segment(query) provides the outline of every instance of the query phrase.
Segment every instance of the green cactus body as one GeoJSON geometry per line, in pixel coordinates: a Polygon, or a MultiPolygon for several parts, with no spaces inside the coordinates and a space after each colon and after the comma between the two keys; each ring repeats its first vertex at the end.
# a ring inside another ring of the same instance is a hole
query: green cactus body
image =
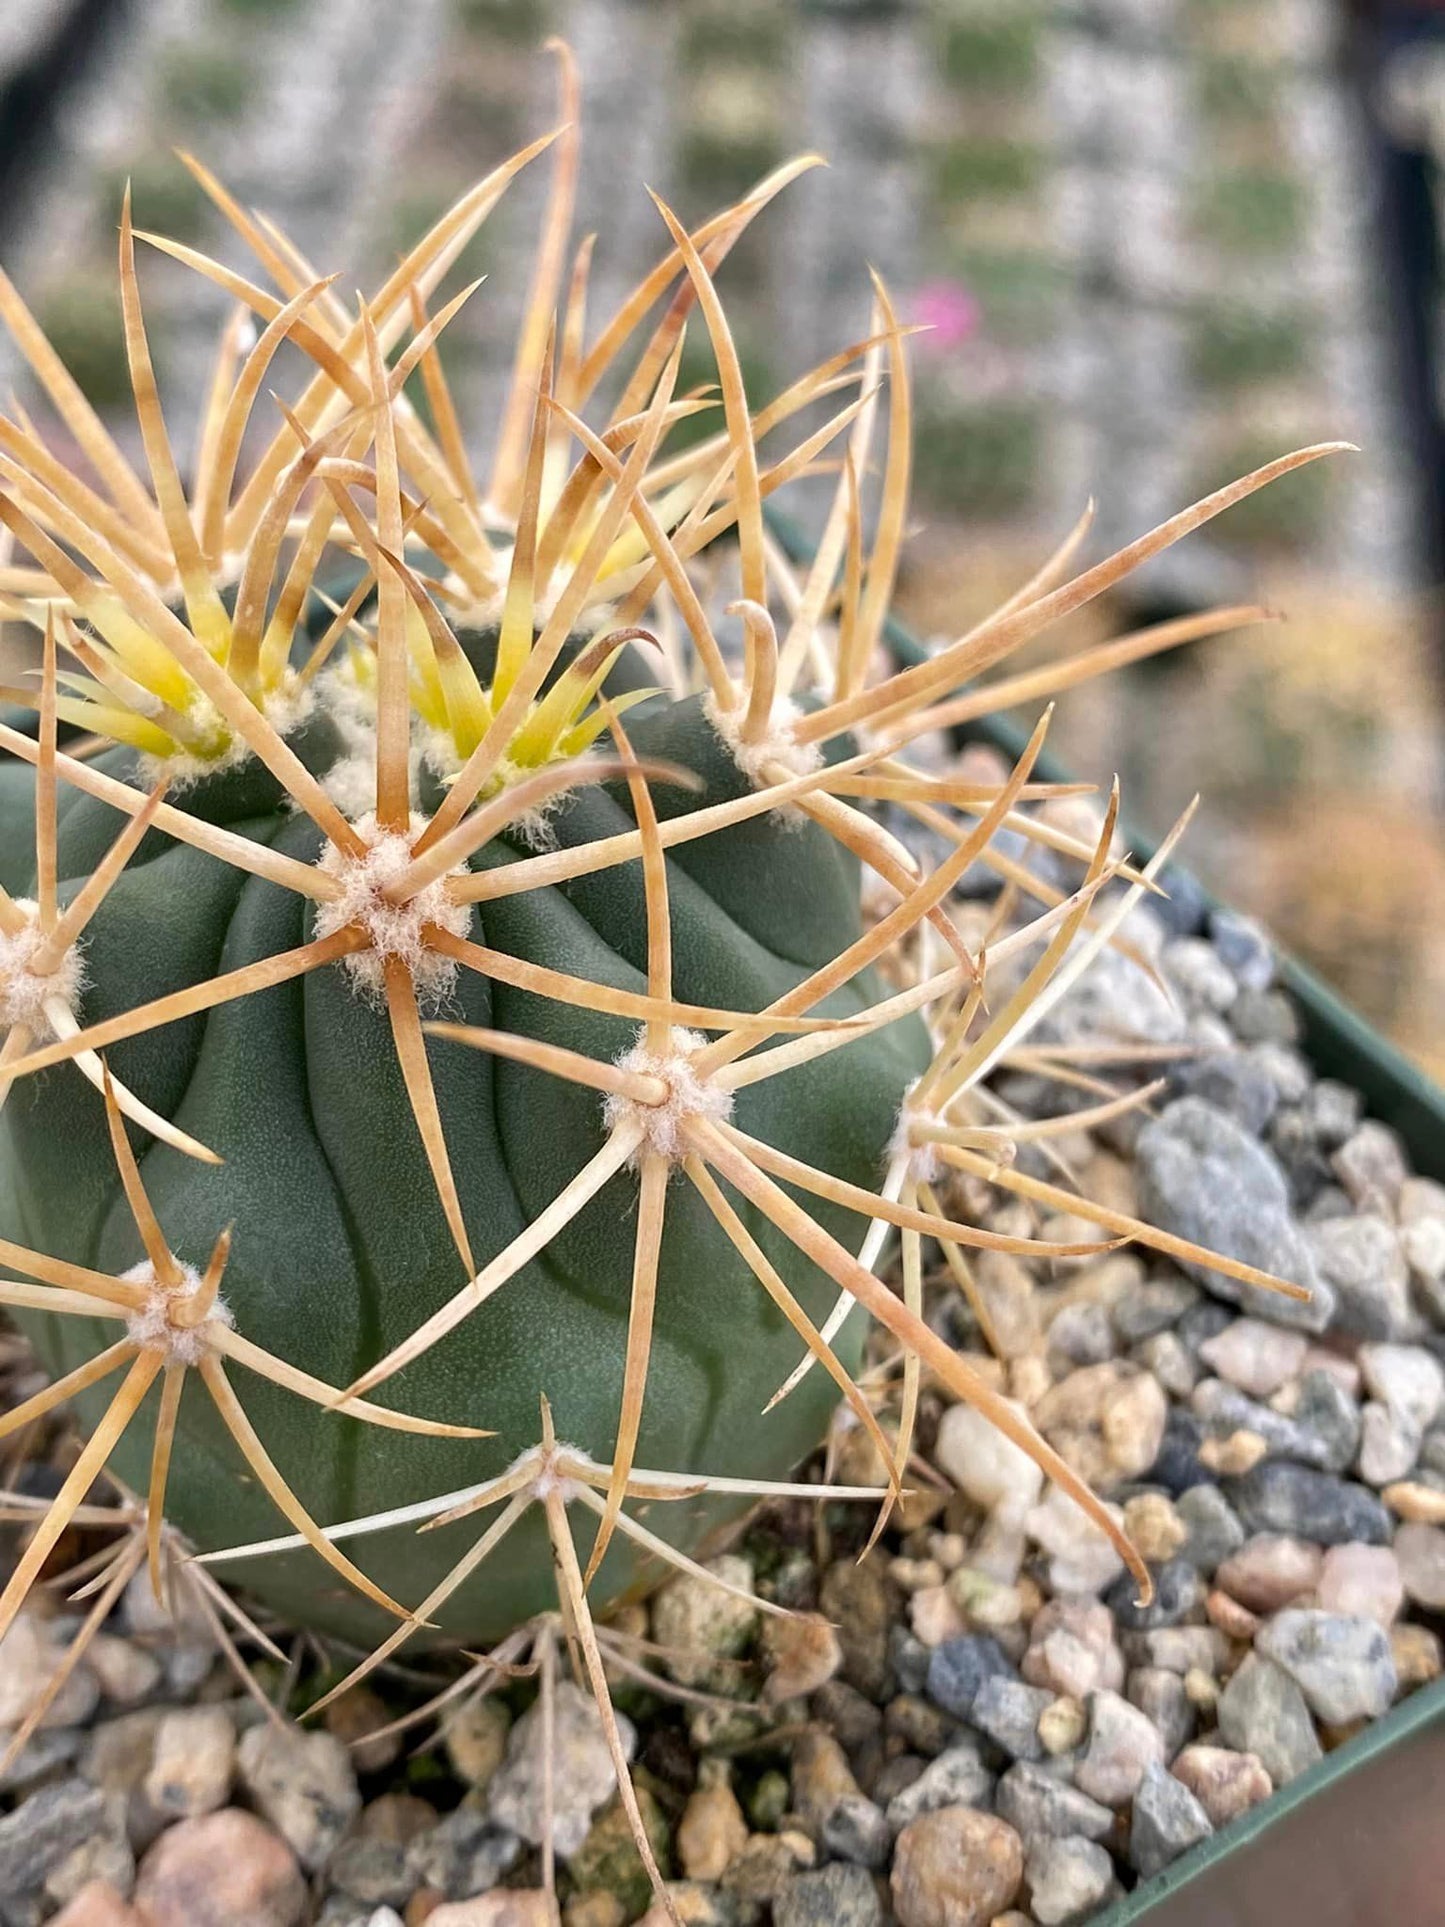
{"type": "MultiPolygon", "coordinates": [[[[208,1169],[153,1141],[141,1153],[144,1177],[172,1250],[199,1268],[224,1225],[236,1226],[223,1292],[240,1334],[341,1387],[408,1335],[464,1282],[395,1058],[387,1019],[335,965],[114,1046],[107,1059],[123,1082],[226,1160],[208,1169]]],[[[637,1210],[637,1178],[623,1170],[536,1260],[379,1395],[413,1413],[494,1429],[495,1438],[463,1442],[405,1435],[325,1412],[239,1369],[232,1376],[258,1432],[304,1505],[323,1525],[407,1504],[496,1475],[538,1439],[540,1398],[551,1401],[559,1436],[606,1462],[616,1439],[637,1210]]],[[[821,1371],[764,1418],[761,1409],[798,1360],[800,1345],[689,1185],[670,1186],[639,1464],[676,1471],[779,1478],[820,1440],[837,1396],[821,1371]]],[[[860,930],[857,863],[819,828],[774,814],[677,846],[668,858],[676,997],[721,1008],[760,1009],[844,949],[860,930]]],[[[86,935],[82,1014],[87,1023],[309,940],[314,908],[300,897],[151,831],[86,935]]],[[[429,1063],[476,1260],[482,1265],[533,1220],[603,1143],[601,1096],[522,1064],[431,1040],[429,1063]]],[[[95,1092],[68,1063],[17,1084],[1,1117],[0,1236],[116,1274],[141,1258],[95,1092]]],[[[928,1060],[924,1028],[912,1017],[738,1093],[735,1118],[750,1133],[851,1182],[873,1185],[905,1089],[928,1060]]],[[[632,863],[474,906],[471,935],[496,949],[622,989],[646,990],[646,927],[640,864],[632,863]]],[[[198,1386],[186,1389],[170,1482],[167,1515],[202,1550],[268,1537],[282,1526],[198,1386]]],[[[535,1511],[441,1615],[445,1632],[474,1642],[496,1637],[555,1600],[545,1524],[535,1511]]],[[[447,1014],[612,1060],[632,1046],[637,1026],[461,973],[447,1014]]],[[[702,791],[654,786],[661,817],[740,795],[746,785],[695,700],[637,714],[634,747],[695,771],[702,791]]],[[[359,1640],[386,1630],[383,1616],[304,1551],[249,1563],[235,1575],[289,1616],[359,1640]]],[[[186,807],[308,863],[320,855],[320,835],[252,762],[186,792],[186,807]]],[[[403,1603],[416,1604],[476,1537],[465,1521],[426,1535],[400,1526],[352,1546],[365,1570],[403,1603]]],[[[60,874],[71,894],[116,832],[114,810],[67,792],[60,813],[60,874]]],[[[549,828],[564,847],[632,828],[624,786],[569,795],[549,828]]],[[[88,1320],[26,1314],[26,1327],[51,1371],[73,1369],[116,1334],[88,1320]]],[[[835,1288],[740,1199],[748,1226],[813,1318],[824,1317],[835,1288]]],[[[714,1497],[650,1508],[650,1528],[692,1550],[739,1510],[739,1500],[714,1497]]],[[[646,1581],[635,1551],[615,1539],[593,1595],[599,1605],[646,1581]]],[[[146,1408],[113,1461],[124,1479],[144,1490],[152,1429],[146,1408]]],[[[814,1199],[813,1215],[854,1250],[864,1221],[814,1199]]],[[[864,974],[820,1008],[847,1016],[878,994],[864,974]]],[[[502,837],[473,857],[473,868],[508,864],[531,849],[502,837]]],[[[851,1371],[862,1345],[856,1316],[837,1345],[851,1371]]],[[[105,1406],[104,1386],[78,1401],[87,1426],[105,1406]]],[[[100,763],[124,775],[128,759],[113,752],[100,763]]]]}

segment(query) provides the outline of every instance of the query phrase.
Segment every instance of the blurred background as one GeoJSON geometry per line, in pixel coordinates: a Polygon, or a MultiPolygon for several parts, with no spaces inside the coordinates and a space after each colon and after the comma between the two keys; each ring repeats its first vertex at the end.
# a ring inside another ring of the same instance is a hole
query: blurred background
{"type": "MultiPolygon", "coordinates": [[[[132,180],[137,220],[231,257],[235,248],[171,150],[191,147],[242,197],[272,213],[318,265],[365,286],[476,176],[555,119],[555,73],[541,42],[562,32],[582,60],[586,104],[579,231],[599,230],[592,313],[604,313],[660,249],[645,180],[691,217],[723,205],[788,153],[816,147],[832,164],[791,188],[730,257],[723,282],[755,400],[867,327],[869,262],[920,323],[915,525],[900,610],[923,635],[953,635],[1025,578],[1095,496],[1094,555],[1285,447],[1343,435],[1363,452],[1308,468],[1184,545],[1050,646],[1224,601],[1262,597],[1289,617],[1081,689],[1065,701],[1052,746],[1082,775],[1122,774],[1130,818],[1156,834],[1199,787],[1208,799],[1186,854],[1212,887],[1257,913],[1420,1059],[1445,1072],[1445,829],[1442,825],[1445,509],[1439,160],[1445,148],[1445,7],[1314,0],[183,0],[0,0],[0,257],[91,396],[124,428],[129,412],[113,264],[121,185],[132,180]]],[[[466,265],[489,283],[447,336],[448,363],[468,420],[485,434],[512,348],[544,175],[530,170],[490,220],[466,265]]],[[[199,409],[223,306],[203,284],[156,257],[142,264],[151,331],[172,430],[181,444],[199,409]]],[[[11,343],[0,339],[0,391],[25,387],[11,343]]]]}

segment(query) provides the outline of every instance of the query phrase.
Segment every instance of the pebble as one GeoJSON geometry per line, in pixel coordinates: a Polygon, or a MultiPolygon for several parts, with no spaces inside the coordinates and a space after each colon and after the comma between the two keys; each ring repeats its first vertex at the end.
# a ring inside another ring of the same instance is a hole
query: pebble
{"type": "Polygon", "coordinates": [[[1232,1119],[1254,1139],[1263,1135],[1280,1104],[1279,1092],[1269,1069],[1255,1054],[1263,1045],[1247,1051],[1231,1050],[1181,1063],[1171,1080],[1179,1095],[1197,1097],[1232,1119]]]}
{"type": "Polygon", "coordinates": [[[1359,1212],[1376,1211],[1386,1216],[1393,1216],[1402,1189],[1410,1174],[1399,1137],[1390,1128],[1375,1120],[1367,1119],[1359,1125],[1335,1153],[1331,1161],[1336,1176],[1359,1212]]]}
{"type": "Polygon", "coordinates": [[[1332,1547],[1325,1553],[1317,1588],[1318,1605],[1327,1612],[1369,1618],[1388,1628],[1403,1607],[1405,1588],[1398,1559],[1393,1548],[1354,1544],[1332,1547]]]}
{"type": "Polygon", "coordinates": [[[1243,1544],[1245,1537],[1244,1527],[1216,1484],[1205,1483],[1190,1487],[1181,1493],[1175,1503],[1178,1515],[1186,1527],[1188,1535],[1182,1550],[1183,1556],[1203,1574],[1212,1575],[1221,1563],[1243,1544]]]}
{"type": "Polygon", "coordinates": [[[1415,1604],[1429,1611],[1445,1611],[1445,1531],[1436,1525],[1406,1521],[1394,1534],[1393,1548],[1405,1593],[1415,1604]]]}
{"type": "Polygon", "coordinates": [[[985,1765],[977,1742],[965,1741],[951,1747],[929,1763],[913,1782],[889,1801],[886,1811],[889,1826],[896,1832],[930,1812],[955,1807],[988,1805],[993,1794],[994,1776],[985,1765]]]}
{"type": "Polygon", "coordinates": [[[1037,1840],[1028,1852],[1025,1865],[1030,1894],[1030,1910],[1039,1927],[1074,1927],[1085,1920],[1107,1899],[1115,1880],[1113,1862],[1107,1850],[1079,1835],[1037,1840]]]}
{"type": "Polygon", "coordinates": [[[798,1874],[787,1880],[772,1902],[774,1927],[879,1927],[883,1911],[875,1883],[863,1867],[833,1864],[814,1871],[798,1874]]]}
{"type": "Polygon", "coordinates": [[[1318,1585],[1324,1559],[1319,1545],[1285,1535],[1265,1533],[1253,1537],[1217,1569],[1216,1584],[1251,1611],[1272,1615],[1318,1585]]]}
{"type": "Polygon", "coordinates": [[[1208,1814],[1193,1793],[1157,1763],[1146,1770],[1133,1804],[1129,1842],[1129,1861],[1142,1878],[1151,1878],[1214,1832],[1208,1814]]]}
{"type": "MultiPolygon", "coordinates": [[[[484,1894],[458,1902],[442,1904],[418,1919],[424,1919],[427,1927],[554,1927],[554,1904],[543,1891],[508,1889],[484,1894]]],[[[406,1927],[411,1927],[411,1917],[409,1912],[406,1927]]],[[[377,1927],[374,1918],[367,1927],[377,1927]]]]}
{"type": "Polygon", "coordinates": [[[1071,1753],[1080,1745],[1088,1728],[1088,1713],[1082,1701],[1066,1695],[1052,1699],[1039,1716],[1037,1730],[1043,1752],[1052,1758],[1071,1753]]]}
{"type": "Polygon", "coordinates": [[[1039,1719],[1056,1698],[1049,1688],[1029,1685],[1020,1680],[996,1675],[983,1681],[975,1697],[970,1721],[1012,1759],[1039,1760],[1044,1753],[1039,1734],[1039,1719]]]}
{"type": "Polygon", "coordinates": [[[888,1865],[892,1850],[892,1830],[883,1809],[861,1794],[843,1796],[832,1809],[823,1825],[821,1839],[826,1850],[838,1858],[874,1871],[882,1870],[888,1865]]]}
{"type": "Polygon", "coordinates": [[[1261,1404],[1221,1378],[1207,1378],[1195,1387],[1189,1406],[1203,1422],[1208,1436],[1222,1440],[1240,1432],[1248,1432],[1265,1441],[1268,1456],[1278,1456],[1323,1470],[1330,1455],[1329,1442],[1272,1405],[1261,1404]]]}
{"type": "Polygon", "coordinates": [[[469,1702],[447,1722],[444,1732],[444,1742],[448,1760],[456,1776],[466,1784],[481,1790],[487,1788],[505,1756],[511,1716],[504,1704],[490,1695],[469,1702]]]}
{"type": "MultiPolygon", "coordinates": [[[[1028,1537],[1049,1555],[1048,1579],[1050,1588],[1056,1595],[1098,1593],[1123,1570],[1123,1561],[1111,1540],[1073,1498],[1052,1484],[1044,1500],[1028,1512],[1023,1523],[1028,1537]]],[[[1109,1510],[1122,1526],[1124,1516],[1116,1507],[1109,1510]]]]}
{"type": "Polygon", "coordinates": [[[1390,1535],[1389,1516],[1377,1496],[1362,1486],[1285,1461],[1266,1461],[1227,1485],[1226,1495],[1249,1531],[1287,1533],[1325,1546],[1355,1541],[1372,1544],[1386,1544],[1390,1535]]]}
{"type": "Polygon", "coordinates": [[[701,1881],[717,1881],[742,1849],[749,1835],[748,1823],[732,1789],[722,1777],[698,1787],[689,1798],[677,1828],[676,1847],[686,1877],[701,1881]]]}
{"type": "Polygon", "coordinates": [[[40,1887],[48,1875],[63,1862],[76,1845],[104,1825],[107,1801],[100,1791],[77,1779],[66,1779],[32,1793],[0,1821],[0,1896],[18,1896],[40,1887]]]}
{"type": "Polygon", "coordinates": [[[1361,1345],[1358,1359],[1365,1387],[1409,1428],[1421,1437],[1439,1412],[1445,1393],[1445,1372],[1435,1357],[1421,1346],[1382,1343],[1361,1345]]]}
{"type": "MultiPolygon", "coordinates": [[[[0,1730],[20,1725],[55,1677],[64,1657],[64,1647],[48,1638],[46,1626],[31,1612],[21,1612],[0,1643],[0,1730]]],[[[74,1669],[42,1721],[42,1728],[80,1726],[92,1716],[100,1697],[100,1685],[95,1675],[82,1660],[74,1669]]]]}
{"type": "Polygon", "coordinates": [[[1168,1408],[1163,1390],[1152,1376],[1130,1362],[1113,1360],[1076,1370],[1049,1391],[1033,1410],[1033,1419],[1040,1432],[1074,1470],[1097,1490],[1107,1493],[1122,1482],[1142,1477],[1154,1462],[1162,1439],[1168,1408]]]}
{"type": "Polygon", "coordinates": [[[1172,1759],[1193,1736],[1197,1723],[1197,1714],[1186,1690],[1184,1678],[1178,1674],[1154,1667],[1140,1667],[1130,1672],[1126,1682],[1126,1696],[1153,1724],[1161,1736],[1166,1761],[1172,1759]]]}
{"type": "Polygon", "coordinates": [[[1259,1624],[1259,1616],[1242,1606],[1227,1593],[1214,1588],[1205,1599],[1205,1611],[1210,1624],[1232,1639],[1247,1641],[1252,1640],[1259,1624]]]}
{"type": "Polygon", "coordinates": [[[120,1891],[107,1880],[96,1879],[87,1883],[50,1922],[50,1927],[143,1927],[139,1917],[129,1905],[120,1891]]]}
{"type": "Polygon", "coordinates": [[[1141,1213],[1150,1222],[1171,1233],[1305,1287],[1312,1296],[1304,1303],[1233,1280],[1197,1263],[1185,1268],[1212,1292],[1268,1322],[1317,1332],[1329,1325],[1333,1304],[1330,1290],[1321,1288],[1311,1251],[1294,1222],[1284,1175],[1269,1153],[1233,1119],[1201,1099],[1189,1096],[1173,1103],[1140,1132],[1136,1152],[1141,1213]]]}
{"type": "Polygon", "coordinates": [[[1155,1377],[1171,1399],[1182,1400],[1187,1398],[1199,1376],[1197,1365],[1175,1332],[1169,1331],[1155,1334],[1136,1345],[1130,1355],[1155,1377]]]}
{"type": "Polygon", "coordinates": [[[842,1664],[842,1648],[835,1628],[819,1614],[800,1614],[786,1619],[770,1614],[764,1618],[761,1629],[761,1646],[769,1671],[763,1690],[763,1700],[774,1705],[813,1693],[833,1678],[842,1664]]]}
{"type": "Polygon", "coordinates": [[[1342,1383],[1338,1369],[1345,1361],[1334,1360],[1329,1367],[1315,1367],[1306,1371],[1300,1381],[1293,1409],[1295,1423],[1320,1443],[1319,1462],[1323,1469],[1337,1475],[1345,1472],[1355,1460],[1361,1436],[1362,1423],[1355,1390],[1342,1383]]]}
{"type": "Polygon", "coordinates": [[[947,1640],[932,1652],[928,1667],[926,1689],[930,1698],[945,1711],[960,1719],[971,1719],[974,1701],[984,1680],[993,1675],[1015,1678],[1015,1668],[994,1637],[982,1634],[969,1634],[947,1640]]]}
{"type": "Polygon", "coordinates": [[[967,1618],[950,1590],[940,1584],[925,1587],[912,1594],[908,1603],[909,1623],[916,1638],[925,1648],[934,1649],[950,1639],[962,1636],[969,1630],[967,1618]]]}
{"type": "Polygon", "coordinates": [[[225,1806],[230,1793],[236,1750],[235,1731],[229,1714],[224,1708],[204,1705],[167,1711],[156,1728],[150,1766],[143,1784],[145,1796],[156,1813],[170,1819],[196,1817],[225,1806]]]}
{"type": "MultiPolygon", "coordinates": [[[[671,1650],[667,1663],[670,1674],[684,1686],[725,1693],[733,1681],[733,1670],[724,1663],[743,1655],[758,1629],[759,1608],[699,1576],[683,1572],[670,1579],[651,1602],[652,1636],[659,1644],[671,1650]]],[[[706,1570],[746,1593],[753,1591],[752,1562],[734,1554],[724,1554],[709,1562],[706,1570]]]]}
{"type": "Polygon", "coordinates": [[[1151,1564],[1164,1564],[1181,1551],[1189,1536],[1189,1528],[1170,1499],[1162,1493],[1146,1492],[1129,1499],[1123,1510],[1124,1530],[1142,1557],[1151,1564]]]}
{"type": "Polygon", "coordinates": [[[1334,1726],[1381,1715],[1392,1702],[1398,1682],[1387,1634],[1375,1620],[1308,1609],[1292,1609],[1279,1613],[1262,1628],[1256,1640],[1256,1651],[1275,1663],[1297,1683],[1314,1713],[1323,1721],[1334,1726]]]}
{"type": "Polygon", "coordinates": [[[95,1635],[87,1645],[84,1663],[94,1675],[103,1696],[114,1705],[134,1705],[147,1698],[155,1689],[162,1678],[163,1666],[154,1655],[130,1640],[103,1632],[95,1635]]]}
{"type": "Polygon", "coordinates": [[[1377,1402],[1369,1402],[1363,1407],[1360,1449],[1356,1468],[1362,1480],[1378,1488],[1401,1481],[1414,1469],[1419,1456],[1421,1441],[1419,1433],[1411,1430],[1390,1408],[1377,1402]]]}
{"type": "Polygon", "coordinates": [[[1258,921],[1239,912],[1217,906],[1210,914],[1209,929],[1213,947],[1242,989],[1258,992],[1268,990],[1274,980],[1276,967],[1274,951],[1267,933],[1258,921]]]}
{"type": "Polygon", "coordinates": [[[406,1868],[414,1882],[428,1887],[448,1898],[464,1898],[494,1886],[521,1856],[522,1842],[517,1833],[493,1823],[482,1809],[464,1803],[410,1842],[406,1850],[406,1868]]]}
{"type": "Polygon", "coordinates": [[[1023,1879],[1023,1848],[1018,1834],[1000,1819],[962,1807],[947,1807],[917,1819],[899,1835],[890,1882],[894,1912],[900,1927],[984,1927],[1011,1905],[1023,1879]]]}
{"type": "Polygon", "coordinates": [[[870,1699],[882,1698],[889,1674],[889,1630],[892,1617],[890,1593],[879,1558],[834,1560],[824,1575],[819,1598],[820,1611],[835,1626],[842,1651],[841,1677],[870,1699]]]}
{"type": "Polygon", "coordinates": [[[1224,1827],[1270,1796],[1273,1789],[1269,1776],[1257,1755],[1212,1745],[1200,1744],[1187,1746],[1174,1759],[1169,1771],[1196,1797],[1215,1830],[1224,1827]]]}
{"type": "Polygon", "coordinates": [[[1397,1516],[1409,1522],[1434,1525],[1445,1524],[1445,1492],[1416,1481],[1404,1481],[1386,1487],[1381,1494],[1384,1501],[1397,1516]]]}
{"type": "Polygon", "coordinates": [[[327,1706],[323,1716],[325,1729],[348,1747],[356,1770],[363,1775],[381,1772],[400,1758],[404,1743],[403,1734],[382,1732],[390,1723],[391,1711],[380,1695],[368,1685],[361,1683],[350,1687],[327,1706]]]}
{"type": "Polygon", "coordinates": [[[1114,1615],[1099,1600],[1068,1598],[1050,1600],[1040,1609],[1030,1628],[1030,1644],[1019,1666],[1025,1682],[1082,1700],[1098,1688],[1116,1692],[1123,1682],[1124,1662],[1114,1637],[1114,1615]]]}
{"type": "Polygon", "coordinates": [[[1254,1318],[1239,1318],[1199,1346],[1199,1355],[1219,1376],[1254,1399],[1265,1400],[1300,1373],[1310,1344],[1305,1334],[1254,1318]]]}
{"type": "Polygon", "coordinates": [[[1081,1300],[1063,1306],[1048,1325],[1047,1362],[1053,1376],[1061,1378],[1074,1368],[1101,1363],[1113,1358],[1118,1350],[1118,1337],[1107,1306],[1099,1301],[1081,1300]]]}
{"type": "Polygon", "coordinates": [[[1127,1631],[1142,1631],[1168,1627],[1193,1616],[1204,1597],[1204,1586],[1196,1569],[1184,1558],[1176,1558],[1153,1570],[1154,1596],[1147,1604],[1141,1602],[1133,1574],[1121,1575],[1104,1595],[1106,1605],[1112,1610],[1118,1627],[1127,1631]]]}
{"type": "Polygon", "coordinates": [[[1126,1344],[1137,1343],[1177,1326],[1198,1304],[1201,1296],[1199,1287],[1180,1274],[1159,1277],[1136,1277],[1114,1298],[1111,1314],[1116,1331],[1126,1344]]]}
{"type": "Polygon", "coordinates": [[[361,1807],[361,1798],[348,1750],[330,1733],[277,1726],[269,1721],[253,1727],[242,1736],[236,1754],[237,1776],[258,1809],[288,1844],[305,1870],[311,1873],[322,1866],[361,1807]]]}
{"type": "Polygon", "coordinates": [[[1121,1808],[1133,1798],[1148,1765],[1165,1762],[1162,1734],[1141,1710],[1113,1691],[1097,1691],[1088,1701],[1089,1729],[1087,1745],[1075,1768],[1075,1787],[1103,1805],[1121,1808]]]}
{"type": "MultiPolygon", "coordinates": [[[[558,1682],[553,1697],[553,1845],[565,1859],[578,1852],[591,1827],[594,1813],[616,1792],[616,1774],[600,1718],[590,1695],[569,1679],[558,1682]]],[[[516,1722],[509,1733],[504,1760],[489,1782],[486,1801],[487,1813],[496,1825],[537,1845],[541,1842],[546,1736],[541,1704],[538,1700],[516,1722]]],[[[632,1756],[636,1736],[630,1720],[617,1716],[625,1758],[632,1756]]],[[[712,1597],[725,1598],[714,1587],[706,1589],[712,1597]]],[[[661,1597],[654,1603],[654,1625],[661,1597]]]]}
{"type": "Polygon", "coordinates": [[[136,1911],[147,1927],[295,1927],[307,1917],[307,1890],[295,1857],[280,1835],[252,1814],[231,1808],[182,1821],[162,1833],[141,1862],[134,1897],[136,1911]]]}
{"type": "Polygon", "coordinates": [[[1200,937],[1179,937],[1166,945],[1161,958],[1164,971],[1191,1011],[1205,1010],[1224,1013],[1235,1000],[1240,985],[1212,943],[1200,937]]]}
{"type": "Polygon", "coordinates": [[[1227,1683],[1218,1703],[1219,1730],[1226,1744],[1240,1752],[1256,1754],[1275,1787],[1283,1786],[1321,1757],[1322,1750],[1303,1694],[1289,1675],[1264,1656],[1249,1654],[1227,1683]]]}
{"type": "Polygon", "coordinates": [[[1306,1226],[1304,1237],[1320,1275],[1329,1283],[1338,1307],[1332,1322],[1334,1329],[1371,1340],[1402,1340],[1411,1336],[1418,1322],[1410,1301],[1408,1271],[1394,1227],[1380,1215],[1329,1218],[1306,1226]]]}
{"type": "Polygon", "coordinates": [[[1003,1509],[1021,1514],[1036,1502],[1043,1487],[1043,1474],[1031,1458],[973,1408],[961,1402],[949,1406],[940,1419],[933,1454],[934,1463],[967,1497],[986,1511],[1003,1509]]]}
{"type": "Polygon", "coordinates": [[[1400,1690],[1405,1692],[1438,1678],[1442,1671],[1442,1647],[1438,1635],[1428,1628],[1412,1623],[1393,1625],[1389,1630],[1392,1654],[1395,1660],[1400,1690]]]}
{"type": "Polygon", "coordinates": [[[1080,1835],[1096,1841],[1106,1839],[1114,1830],[1115,1816],[1111,1810],[1041,1765],[1017,1761],[999,1780],[995,1796],[996,1811],[1029,1846],[1040,1838],[1080,1835]]]}

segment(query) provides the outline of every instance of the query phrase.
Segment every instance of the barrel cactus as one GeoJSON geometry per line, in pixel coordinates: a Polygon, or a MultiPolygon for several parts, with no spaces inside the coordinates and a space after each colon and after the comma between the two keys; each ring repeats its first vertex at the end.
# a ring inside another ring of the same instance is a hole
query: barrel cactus
{"type": "MultiPolygon", "coordinates": [[[[189,493],[170,447],[148,349],[128,209],[121,218],[121,299],[148,482],[94,417],[6,282],[0,309],[93,474],[73,475],[26,421],[0,424],[0,513],[24,557],[3,571],[8,605],[41,639],[34,725],[2,724],[5,892],[0,893],[1,1299],[30,1335],[55,1384],[0,1422],[7,1431],[68,1398],[88,1442],[0,1600],[0,1633],[104,1465],[142,1495],[154,1568],[170,1531],[236,1578],[290,1619],[387,1652],[410,1636],[493,1643],[554,1604],[559,1573],[574,1624],[692,1557],[818,1444],[841,1397],[874,1436],[896,1498],[923,1369],[992,1416],[1117,1537],[1117,1527],[1030,1425],[920,1317],[920,1241],[938,1239],[966,1282],[969,1248],[1064,1256],[1083,1248],[1005,1238],[949,1216],[948,1171],[1003,1169],[1006,1133],[973,1108],[979,1086],[1156,884],[1113,849],[1114,803],[1091,847],[1022,816],[1047,718],[1006,784],[974,787],[910,762],[909,744],[978,710],[973,679],[1154,553],[1321,448],[1287,455],[1072,578],[1074,539],[997,615],[916,667],[890,671],[881,644],[904,527],[911,415],[904,329],[879,283],[873,331],[755,411],[713,281],[731,245],[805,160],[690,234],[660,202],[667,252],[587,346],[585,247],[564,279],[577,132],[568,122],[464,195],[370,299],[353,308],[197,166],[198,177],[258,256],[274,292],[178,244],[147,236],[241,302],[260,330],[226,329],[189,493]],[[554,182],[489,481],[479,486],[437,345],[465,293],[430,317],[430,297],[516,172],[552,147],[554,182]],[[1005,825],[1053,841],[1084,873],[1011,948],[1034,959],[997,1001],[947,913],[950,889],[1005,825]],[[814,565],[795,576],[767,535],[762,503],[792,478],[831,465],[837,488],[814,565]],[[273,357],[287,343],[314,367],[240,487],[238,450],[273,357]],[[856,1381],[866,1320],[887,1326],[906,1356],[901,1424],[887,1437],[856,1381]],[[675,392],[685,324],[701,322],[716,361],[722,427],[672,453],[671,431],[715,398],[675,392]],[[925,822],[950,849],[931,871],[884,824],[884,810],[925,822]],[[843,389],[838,412],[779,456],[758,445],[843,389]],[[859,498],[878,441],[881,483],[870,543],[859,498]],[[877,1276],[891,1236],[902,1241],[902,1292],[877,1276]],[[584,417],[605,377],[616,391],[597,428],[584,417]],[[865,870],[888,900],[864,918],[865,870]]],[[[1242,618],[1227,610],[1061,664],[1061,682],[1242,618]]],[[[1144,1226],[1102,1214],[1110,1232],[1178,1248],[1144,1226]]]]}

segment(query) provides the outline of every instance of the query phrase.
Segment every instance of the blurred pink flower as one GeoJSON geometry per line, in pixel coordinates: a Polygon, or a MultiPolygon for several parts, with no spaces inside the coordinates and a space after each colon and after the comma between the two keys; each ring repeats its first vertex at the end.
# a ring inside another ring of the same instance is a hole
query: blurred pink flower
{"type": "Polygon", "coordinates": [[[960,281],[939,277],[923,283],[915,292],[911,306],[913,321],[932,332],[919,336],[919,348],[926,353],[943,354],[959,348],[975,334],[981,325],[982,311],[976,298],[960,281]]]}

